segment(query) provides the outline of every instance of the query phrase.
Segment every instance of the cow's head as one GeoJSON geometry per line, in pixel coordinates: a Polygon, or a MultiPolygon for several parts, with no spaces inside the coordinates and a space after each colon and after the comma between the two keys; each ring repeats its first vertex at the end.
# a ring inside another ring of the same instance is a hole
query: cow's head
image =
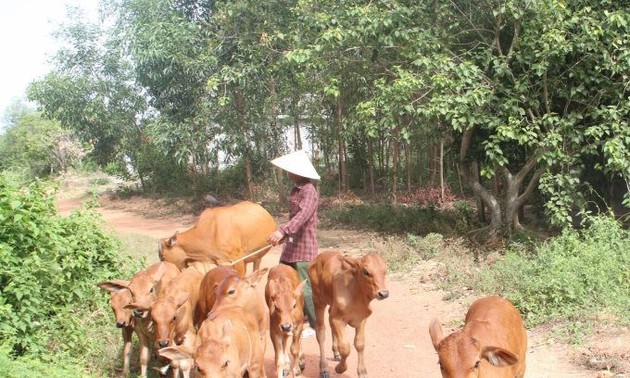
{"type": "Polygon", "coordinates": [[[200,342],[195,352],[191,353],[181,346],[164,348],[159,350],[158,354],[163,357],[173,360],[180,360],[194,358],[197,376],[211,378],[241,378],[241,367],[237,349],[232,339],[233,334],[231,321],[227,320],[222,327],[220,335],[212,336],[204,336],[200,342]]]}
{"type": "Polygon", "coordinates": [[[130,282],[128,288],[132,296],[132,303],[126,306],[131,309],[134,317],[139,318],[144,318],[148,317],[150,308],[156,300],[162,283],[162,279],[166,276],[170,279],[179,272],[175,266],[169,263],[161,262],[153,265],[146,270],[140,272],[135,275],[130,282]]]}
{"type": "Polygon", "coordinates": [[[179,269],[183,269],[187,266],[186,262],[187,258],[187,255],[178,240],[179,236],[179,232],[177,230],[171,237],[167,238],[160,239],[158,243],[158,255],[161,261],[169,262],[176,265],[179,269]]]}
{"type": "Polygon", "coordinates": [[[280,332],[288,333],[294,331],[293,326],[296,321],[303,322],[303,290],[306,280],[302,281],[293,289],[290,279],[282,279],[280,280],[269,280],[267,288],[268,304],[270,316],[276,317],[279,321],[278,324],[280,332]]]}
{"type": "Polygon", "coordinates": [[[247,307],[248,303],[257,298],[258,294],[256,287],[264,275],[268,270],[268,268],[264,268],[253,272],[244,277],[233,275],[226,277],[215,289],[215,302],[212,311],[215,311],[226,306],[230,306],[234,305],[243,307],[247,307]]]}
{"type": "Polygon", "coordinates": [[[109,292],[110,294],[110,300],[109,302],[115,317],[117,327],[121,328],[129,326],[132,320],[132,315],[131,310],[124,307],[132,302],[132,296],[130,290],[128,289],[129,281],[119,280],[114,280],[110,281],[106,281],[98,283],[97,286],[109,292]]]}
{"type": "Polygon", "coordinates": [[[455,332],[446,337],[443,336],[441,325],[438,320],[434,319],[431,323],[429,330],[433,345],[435,349],[438,353],[441,372],[443,378],[474,378],[483,376],[482,371],[489,368],[488,364],[497,367],[505,367],[518,363],[518,358],[514,354],[504,349],[493,346],[484,346],[476,339],[461,331],[455,332]]]}
{"type": "Polygon", "coordinates": [[[390,295],[385,282],[387,268],[386,264],[378,254],[371,253],[359,258],[354,258],[347,256],[343,256],[343,268],[351,272],[356,277],[363,292],[370,300],[375,299],[382,300],[387,298],[390,295]]]}
{"type": "Polygon", "coordinates": [[[156,327],[156,341],[160,348],[168,347],[172,342],[176,331],[177,325],[182,321],[186,310],[185,305],[189,297],[189,293],[185,292],[181,292],[174,295],[160,298],[151,306],[150,313],[156,327]]]}

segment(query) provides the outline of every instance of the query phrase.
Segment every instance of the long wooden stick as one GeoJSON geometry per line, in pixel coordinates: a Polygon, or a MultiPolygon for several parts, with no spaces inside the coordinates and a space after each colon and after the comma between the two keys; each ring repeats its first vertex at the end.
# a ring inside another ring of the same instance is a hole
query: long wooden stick
{"type": "Polygon", "coordinates": [[[270,244],[267,245],[257,250],[230,262],[230,265],[233,265],[252,256],[257,254],[261,252],[266,249],[270,248],[273,246],[270,244]]]}

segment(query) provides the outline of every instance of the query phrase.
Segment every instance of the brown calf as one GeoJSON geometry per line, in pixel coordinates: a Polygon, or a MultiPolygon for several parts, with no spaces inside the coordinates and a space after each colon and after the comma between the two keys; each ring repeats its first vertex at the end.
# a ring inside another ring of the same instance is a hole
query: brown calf
{"type": "Polygon", "coordinates": [[[288,376],[293,362],[294,375],[300,375],[305,365],[301,344],[301,336],[304,320],[302,291],[306,280],[301,282],[296,270],[289,266],[280,264],[269,270],[268,280],[265,289],[265,299],[268,306],[270,318],[270,336],[275,353],[275,365],[278,378],[288,376]],[[289,340],[291,340],[290,351],[293,358],[289,358],[289,340]]]}
{"type": "Polygon", "coordinates": [[[346,360],[350,352],[350,344],[344,341],[344,328],[346,323],[355,329],[354,345],[358,355],[358,364],[357,373],[360,378],[367,378],[364,356],[365,340],[365,326],[367,318],[371,315],[370,302],[374,299],[382,300],[390,296],[385,284],[386,264],[378,254],[369,254],[359,258],[344,256],[340,253],[335,251],[324,251],[318,255],[309,267],[308,273],[312,285],[314,306],[317,320],[316,335],[320,350],[320,378],[329,378],[328,367],[324,351],[325,333],[324,316],[326,308],[330,305],[329,314],[329,322],[331,327],[333,340],[332,347],[335,360],[340,361],[334,370],[340,374],[347,370],[347,364],[346,360]]]}
{"type": "Polygon", "coordinates": [[[171,361],[194,358],[199,377],[216,378],[241,378],[246,372],[249,378],[267,377],[264,370],[264,352],[260,343],[258,323],[252,315],[242,308],[237,306],[224,308],[211,314],[202,324],[198,332],[195,351],[180,346],[163,348],[158,352],[160,356],[170,359],[171,361]]]}
{"type": "MultiPolygon", "coordinates": [[[[172,344],[194,346],[196,330],[193,324],[193,314],[198,298],[200,283],[204,275],[192,268],[187,268],[169,282],[160,292],[157,299],[150,308],[151,317],[155,324],[157,343],[161,349],[172,344]]],[[[173,376],[178,378],[180,369],[185,378],[189,377],[193,362],[192,360],[182,360],[172,364],[173,376]]]]}
{"type": "Polygon", "coordinates": [[[253,315],[258,323],[261,344],[264,352],[266,348],[266,336],[269,329],[269,313],[265,304],[264,300],[256,288],[257,285],[269,268],[265,268],[253,272],[243,277],[232,275],[225,278],[215,289],[215,303],[210,313],[217,311],[223,308],[235,306],[241,307],[247,312],[253,315]]]}
{"type": "Polygon", "coordinates": [[[143,310],[150,307],[157,298],[159,292],[165,285],[179,273],[179,269],[175,265],[164,262],[160,262],[152,265],[148,268],[135,274],[128,284],[124,281],[109,281],[105,284],[113,290],[124,291],[128,292],[131,298],[132,303],[126,304],[123,308],[130,310],[134,318],[133,322],[134,328],[139,340],[140,350],[141,377],[145,378],[147,375],[147,368],[150,357],[150,351],[153,347],[155,339],[155,331],[152,320],[149,315],[149,311],[143,310]]]}
{"type": "Polygon", "coordinates": [[[497,296],[490,296],[475,301],[468,310],[463,329],[444,337],[439,321],[435,318],[431,323],[429,331],[434,347],[438,353],[441,372],[444,378],[474,377],[485,378],[520,378],[524,376],[526,365],[525,361],[527,345],[527,336],[520,313],[510,302],[497,296]]]}
{"type": "Polygon", "coordinates": [[[199,292],[199,296],[194,315],[194,326],[198,329],[203,321],[206,319],[216,300],[215,297],[215,291],[218,285],[227,277],[233,275],[239,275],[238,271],[232,266],[218,266],[208,271],[204,276],[201,282],[199,292]]]}
{"type": "Polygon", "coordinates": [[[124,307],[131,302],[132,298],[130,291],[126,289],[120,289],[129,285],[129,281],[117,280],[112,281],[98,282],[97,286],[111,293],[109,302],[115,317],[117,327],[121,329],[123,341],[123,363],[122,374],[126,376],[129,374],[129,364],[132,345],[132,336],[134,329],[134,324],[132,314],[130,309],[124,307]]]}
{"type": "Polygon", "coordinates": [[[232,205],[206,209],[193,227],[181,233],[176,233],[169,238],[162,239],[159,243],[159,255],[161,260],[172,262],[182,269],[193,261],[210,261],[217,265],[226,265],[254,251],[260,252],[235,264],[235,268],[242,274],[245,274],[245,263],[252,262],[256,271],[259,267],[262,258],[272,246],[267,243],[268,236],[276,230],[276,223],[273,217],[260,205],[249,201],[245,201],[232,205]]]}

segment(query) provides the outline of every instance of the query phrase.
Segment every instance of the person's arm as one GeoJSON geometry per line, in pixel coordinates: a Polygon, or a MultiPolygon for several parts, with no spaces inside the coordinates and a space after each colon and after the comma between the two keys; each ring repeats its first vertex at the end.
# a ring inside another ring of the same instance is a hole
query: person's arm
{"type": "Polygon", "coordinates": [[[303,187],[302,197],[299,206],[299,211],[285,224],[279,227],[279,230],[283,232],[284,235],[289,235],[294,234],[312,217],[318,206],[318,195],[316,189],[311,185],[303,187]]]}

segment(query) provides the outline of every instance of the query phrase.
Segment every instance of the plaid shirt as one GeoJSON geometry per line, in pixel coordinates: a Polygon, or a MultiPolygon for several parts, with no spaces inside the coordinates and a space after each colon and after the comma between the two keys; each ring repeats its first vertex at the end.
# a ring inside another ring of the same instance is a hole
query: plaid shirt
{"type": "Polygon", "coordinates": [[[290,263],[304,261],[311,261],[317,256],[318,246],[316,235],[318,219],[317,218],[318,194],[314,185],[310,182],[306,182],[297,185],[292,188],[289,199],[290,204],[289,221],[281,226],[280,229],[285,235],[283,250],[279,261],[290,263]]]}

